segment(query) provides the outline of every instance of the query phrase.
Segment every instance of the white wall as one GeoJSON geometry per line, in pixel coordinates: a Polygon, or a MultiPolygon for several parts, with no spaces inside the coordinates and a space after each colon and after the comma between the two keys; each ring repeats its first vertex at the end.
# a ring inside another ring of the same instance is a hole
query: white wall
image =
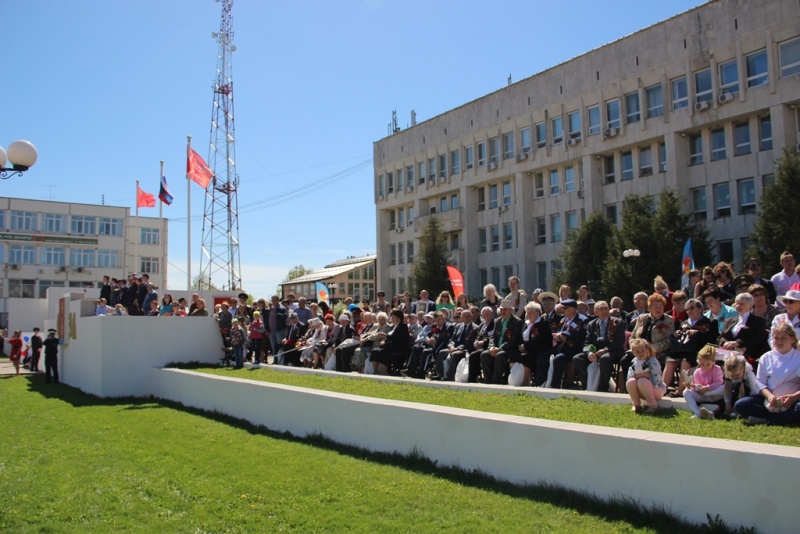
{"type": "Polygon", "coordinates": [[[727,523],[754,526],[765,532],[797,532],[794,492],[800,456],[799,448],[575,424],[342,394],[203,374],[174,369],[152,370],[152,394],[193,407],[224,413],[278,431],[287,431],[300,437],[317,432],[335,441],[375,451],[407,453],[415,449],[440,464],[480,470],[492,476],[515,483],[552,482],[568,488],[592,492],[602,498],[629,496],[645,505],[658,504],[696,523],[706,522],[706,513],[719,514],[727,523]],[[264,405],[281,407],[273,410],[263,410],[264,405]]]}
{"type": "Polygon", "coordinates": [[[10,333],[16,330],[27,331],[32,331],[33,327],[38,327],[42,328],[44,319],[47,311],[47,301],[44,299],[26,298],[6,298],[8,315],[8,329],[10,333]]]}

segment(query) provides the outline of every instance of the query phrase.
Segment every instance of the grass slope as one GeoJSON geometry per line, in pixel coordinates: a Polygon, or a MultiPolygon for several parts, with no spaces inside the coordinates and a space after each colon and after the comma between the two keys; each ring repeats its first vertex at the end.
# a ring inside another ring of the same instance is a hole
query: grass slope
{"type": "Polygon", "coordinates": [[[45,385],[41,376],[0,377],[3,446],[0,450],[0,532],[332,532],[698,532],[725,531],[717,520],[701,528],[686,524],[658,510],[643,510],[633,502],[607,503],[577,493],[550,487],[519,487],[455,469],[440,469],[425,459],[372,453],[333,444],[321,438],[299,439],[275,433],[217,414],[204,413],[167,402],[136,399],[100,399],[63,385],[45,385]]]}
{"type": "Polygon", "coordinates": [[[800,427],[794,426],[785,427],[767,426],[748,427],[741,421],[714,421],[692,420],[690,412],[675,410],[663,410],[655,416],[638,416],[631,413],[629,405],[606,405],[580,400],[572,397],[550,400],[524,394],[506,394],[422,387],[410,380],[401,384],[387,383],[366,379],[360,380],[322,375],[301,375],[277,371],[267,368],[248,368],[237,370],[216,367],[210,368],[199,367],[193,370],[216,375],[249,379],[378,398],[407,401],[552,420],[624,428],[792,446],[800,446],[800,427]]]}

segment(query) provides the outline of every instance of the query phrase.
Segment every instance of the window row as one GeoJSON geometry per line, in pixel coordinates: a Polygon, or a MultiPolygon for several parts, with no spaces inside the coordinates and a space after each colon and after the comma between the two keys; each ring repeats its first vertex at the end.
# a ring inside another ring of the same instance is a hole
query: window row
{"type": "Polygon", "coordinates": [[[666,173],[667,167],[666,145],[663,141],[656,145],[642,146],[633,149],[621,151],[617,153],[603,156],[599,156],[602,166],[603,184],[615,183],[618,178],[622,181],[632,180],[637,174],[637,168],[639,178],[654,175],[654,150],[656,150],[658,159],[657,168],[658,173],[666,173]]]}
{"type": "Polygon", "coordinates": [[[773,146],[771,119],[770,114],[751,119],[746,119],[742,121],[733,123],[729,127],[724,125],[688,135],[689,151],[689,166],[703,164],[705,160],[704,133],[708,136],[709,146],[708,145],[709,160],[713,162],[725,159],[729,156],[728,146],[733,146],[733,157],[751,154],[753,150],[751,139],[751,129],[755,126],[758,130],[758,144],[759,150],[771,150],[773,146]]]}
{"type": "Polygon", "coordinates": [[[6,220],[6,210],[0,210],[0,229],[4,229],[31,232],[40,231],[45,233],[56,234],[70,233],[75,234],[90,235],[124,236],[124,219],[81,215],[71,215],[12,210],[8,211],[8,224],[6,220]]]}
{"type": "MultiPolygon", "coordinates": [[[[735,183],[727,182],[713,185],[713,218],[731,217],[732,207],[731,189],[735,187],[736,195],[736,203],[739,215],[755,214],[757,209],[755,178],[747,178],[736,181],[735,183]]],[[[691,189],[692,201],[692,212],[695,220],[706,220],[708,216],[707,187],[691,189]]],[[[762,176],[762,187],[765,189],[774,183],[774,173],[762,176]]]]}
{"type": "Polygon", "coordinates": [[[405,207],[402,207],[395,209],[389,211],[389,222],[390,230],[401,230],[408,226],[413,225],[414,215],[414,210],[413,206],[409,206],[405,207]]]}
{"type": "Polygon", "coordinates": [[[24,279],[8,279],[8,296],[11,298],[46,298],[47,288],[54,287],[94,288],[96,283],[83,281],[69,281],[67,285],[64,280],[46,280],[24,279]]]}
{"type": "Polygon", "coordinates": [[[390,245],[390,265],[405,264],[403,263],[413,264],[414,260],[414,240],[410,240],[406,242],[402,242],[390,245]]]}
{"type": "Polygon", "coordinates": [[[515,248],[517,246],[514,236],[514,222],[508,222],[501,225],[492,225],[488,227],[478,227],[479,247],[478,252],[492,252],[501,250],[501,245],[504,250],[515,248]]]}
{"type": "Polygon", "coordinates": [[[541,198],[545,196],[546,190],[550,196],[557,196],[563,193],[571,193],[577,190],[582,190],[582,176],[575,176],[581,173],[579,164],[577,172],[574,165],[565,165],[567,166],[550,169],[542,172],[538,172],[534,174],[534,198],[541,198]]]}
{"type": "MultiPolygon", "coordinates": [[[[374,280],[374,265],[370,264],[360,269],[354,269],[348,273],[347,278],[349,280],[357,280],[361,279],[366,280],[374,280]]],[[[344,287],[340,287],[340,293],[344,293],[344,287]]],[[[315,290],[311,293],[313,293],[317,290],[315,290]]]]}
{"type": "Polygon", "coordinates": [[[535,221],[536,233],[536,244],[539,245],[549,243],[558,243],[562,242],[564,237],[563,230],[566,229],[567,235],[574,230],[578,228],[578,214],[575,210],[564,213],[563,221],[566,226],[562,226],[562,214],[554,214],[549,216],[549,233],[548,235],[547,217],[537,217],[535,221]]]}
{"type": "Polygon", "coordinates": [[[514,265],[504,265],[502,268],[502,278],[501,275],[501,267],[479,268],[479,275],[480,287],[482,288],[491,283],[497,288],[502,288],[510,277],[514,276],[518,273],[514,265]]]}
{"type": "Polygon", "coordinates": [[[122,267],[120,251],[103,249],[97,250],[89,248],[71,248],[52,246],[7,245],[8,253],[6,258],[6,245],[0,245],[0,263],[7,263],[13,265],[41,265],[63,267],[96,267],[117,268],[122,267]]]}
{"type": "Polygon", "coordinates": [[[501,183],[489,184],[486,186],[477,186],[477,211],[484,211],[487,209],[494,209],[505,206],[510,206],[512,202],[512,187],[510,181],[504,181],[501,183]]]}

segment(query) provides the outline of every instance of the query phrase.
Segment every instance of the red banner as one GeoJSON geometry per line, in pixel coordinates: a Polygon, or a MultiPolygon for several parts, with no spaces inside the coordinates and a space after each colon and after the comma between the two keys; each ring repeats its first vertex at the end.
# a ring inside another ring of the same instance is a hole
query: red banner
{"type": "Polygon", "coordinates": [[[447,270],[453,292],[453,297],[456,298],[459,294],[464,293],[464,279],[462,273],[455,266],[451,266],[447,265],[447,270]]]}
{"type": "Polygon", "coordinates": [[[187,177],[206,190],[213,176],[213,172],[199,154],[191,148],[187,146],[187,177]]]}
{"type": "Polygon", "coordinates": [[[155,197],[151,194],[144,191],[137,185],[137,208],[139,207],[150,208],[155,207],[156,203],[155,197]]]}

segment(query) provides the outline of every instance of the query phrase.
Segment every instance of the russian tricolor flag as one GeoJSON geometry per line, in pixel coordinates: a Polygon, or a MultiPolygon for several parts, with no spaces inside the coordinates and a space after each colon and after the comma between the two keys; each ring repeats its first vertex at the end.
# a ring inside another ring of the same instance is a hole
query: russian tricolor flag
{"type": "Polygon", "coordinates": [[[167,205],[171,205],[173,198],[169,190],[165,176],[162,173],[161,179],[161,183],[160,187],[159,198],[163,203],[167,205]]]}

